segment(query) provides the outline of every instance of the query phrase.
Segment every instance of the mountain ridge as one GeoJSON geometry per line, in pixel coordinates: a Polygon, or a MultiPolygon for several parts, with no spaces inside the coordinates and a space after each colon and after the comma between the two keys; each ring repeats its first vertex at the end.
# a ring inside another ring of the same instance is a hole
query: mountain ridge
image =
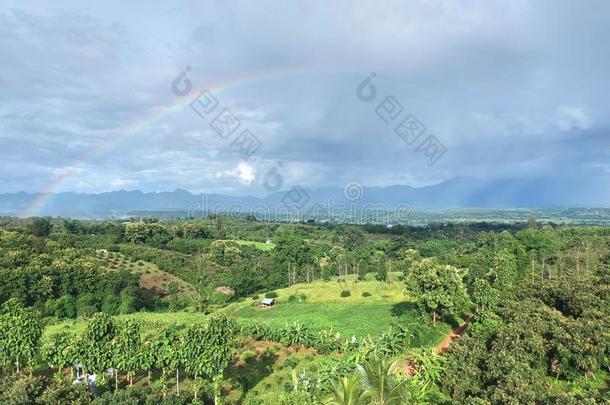
{"type": "MultiPolygon", "coordinates": [[[[433,185],[418,187],[399,185],[366,187],[356,183],[351,183],[344,187],[328,187],[317,189],[291,189],[271,194],[265,197],[236,196],[214,193],[207,194],[193,193],[181,188],[170,191],[144,192],[140,190],[119,190],[97,193],[64,192],[55,194],[34,213],[39,215],[86,217],[102,217],[126,215],[130,211],[167,210],[183,211],[215,209],[219,211],[245,212],[259,208],[275,209],[286,204],[298,205],[306,210],[314,206],[338,206],[351,207],[376,206],[386,210],[403,209],[407,206],[417,210],[430,210],[460,208],[493,208],[497,209],[528,208],[597,208],[610,206],[609,199],[587,186],[583,182],[542,178],[522,179],[512,178],[489,180],[457,177],[433,185]]],[[[22,215],[45,194],[39,193],[16,192],[0,194],[0,215],[22,215]]]]}

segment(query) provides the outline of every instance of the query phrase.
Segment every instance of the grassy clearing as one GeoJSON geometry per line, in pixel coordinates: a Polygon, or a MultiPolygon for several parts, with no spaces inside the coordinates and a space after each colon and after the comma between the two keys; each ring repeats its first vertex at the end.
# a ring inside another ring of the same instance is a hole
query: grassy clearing
{"type": "Polygon", "coordinates": [[[239,244],[240,245],[249,245],[254,247],[257,249],[264,251],[269,251],[275,248],[275,244],[271,243],[266,243],[253,241],[239,240],[232,240],[235,242],[239,244]]]}
{"type": "MultiPolygon", "coordinates": [[[[369,277],[365,281],[355,282],[354,277],[348,277],[346,283],[331,281],[318,281],[308,284],[298,284],[290,288],[277,290],[277,304],[269,310],[258,309],[257,305],[262,297],[244,299],[220,310],[239,319],[262,321],[272,324],[281,324],[296,321],[301,323],[313,331],[328,330],[339,332],[346,337],[354,336],[363,337],[368,335],[375,337],[389,328],[393,320],[408,324],[410,329],[417,331],[413,344],[416,348],[421,346],[432,347],[441,341],[452,329],[448,323],[439,322],[435,328],[422,320],[415,304],[405,296],[404,288],[401,282],[385,283],[374,280],[369,277]],[[351,296],[341,297],[341,291],[347,288],[350,292],[351,296]],[[371,296],[363,296],[364,292],[368,292],[371,296]]],[[[188,324],[202,322],[207,318],[203,314],[182,312],[170,313],[154,313],[140,312],[133,314],[115,316],[116,319],[134,319],[140,321],[145,329],[154,329],[166,324],[188,324]]],[[[84,323],[79,321],[68,321],[45,328],[45,334],[54,333],[64,327],[75,329],[83,328],[84,323]]]]}
{"type": "Polygon", "coordinates": [[[319,281],[309,284],[298,284],[293,287],[276,291],[278,295],[277,303],[272,309],[260,310],[257,305],[261,298],[244,300],[230,305],[224,311],[238,318],[268,322],[272,324],[282,324],[286,322],[298,321],[314,331],[329,330],[337,331],[346,336],[375,336],[388,329],[392,321],[397,321],[418,326],[420,333],[416,345],[431,346],[441,341],[443,336],[450,332],[451,328],[448,324],[440,323],[435,329],[421,320],[416,305],[405,296],[403,285],[399,282],[385,283],[369,279],[357,283],[353,277],[348,277],[346,284],[335,281],[319,281]],[[346,297],[339,296],[344,289],[349,290],[351,295],[346,297]],[[364,292],[370,293],[367,297],[363,296],[364,292]]]}

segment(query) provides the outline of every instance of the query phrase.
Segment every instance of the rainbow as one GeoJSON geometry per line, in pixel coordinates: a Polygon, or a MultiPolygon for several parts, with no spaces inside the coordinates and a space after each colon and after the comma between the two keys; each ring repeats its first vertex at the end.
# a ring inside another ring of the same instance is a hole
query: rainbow
{"type": "Polygon", "coordinates": [[[86,165],[97,160],[127,139],[138,134],[147,127],[182,109],[191,103],[202,90],[209,90],[215,95],[224,92],[285,76],[292,76],[303,73],[310,73],[316,70],[320,70],[320,67],[300,67],[290,69],[267,71],[266,74],[233,78],[208,86],[202,87],[197,90],[193,89],[187,96],[180,97],[173,104],[158,106],[148,110],[146,114],[138,117],[106,138],[96,146],[90,149],[59,175],[26,207],[22,211],[19,216],[24,217],[34,216],[44,208],[53,198],[67,181],[81,172],[86,165]]]}

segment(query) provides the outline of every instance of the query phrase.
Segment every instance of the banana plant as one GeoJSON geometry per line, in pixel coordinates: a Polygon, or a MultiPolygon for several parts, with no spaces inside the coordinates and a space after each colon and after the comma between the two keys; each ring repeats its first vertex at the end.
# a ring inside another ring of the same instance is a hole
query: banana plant
{"type": "Polygon", "coordinates": [[[371,395],[370,391],[366,390],[363,385],[359,374],[355,373],[347,377],[343,377],[338,383],[334,384],[330,397],[325,402],[326,405],[359,405],[370,404],[369,399],[371,395]]]}
{"type": "Polygon", "coordinates": [[[364,386],[370,394],[370,404],[381,405],[397,405],[403,403],[403,399],[406,394],[406,380],[397,378],[397,374],[402,366],[401,361],[392,359],[387,357],[381,357],[376,354],[372,354],[362,365],[358,367],[358,371],[362,379],[364,386]]]}

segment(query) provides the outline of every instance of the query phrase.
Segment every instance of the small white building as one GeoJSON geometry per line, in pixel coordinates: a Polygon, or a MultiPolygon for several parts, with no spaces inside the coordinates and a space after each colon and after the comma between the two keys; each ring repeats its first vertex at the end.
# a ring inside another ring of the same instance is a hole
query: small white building
{"type": "Polygon", "coordinates": [[[261,301],[259,306],[263,308],[269,308],[276,304],[276,299],[274,298],[266,298],[261,301]]]}

